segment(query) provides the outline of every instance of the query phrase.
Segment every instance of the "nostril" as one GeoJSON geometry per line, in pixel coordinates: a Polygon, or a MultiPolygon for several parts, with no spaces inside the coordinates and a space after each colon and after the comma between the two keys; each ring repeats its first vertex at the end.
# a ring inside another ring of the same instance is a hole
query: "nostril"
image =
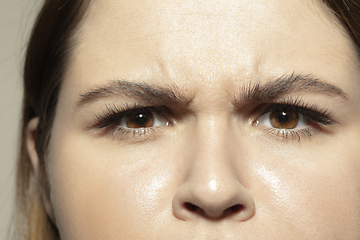
{"type": "Polygon", "coordinates": [[[200,181],[190,180],[179,187],[179,188],[176,192],[172,201],[172,208],[174,216],[179,219],[185,221],[194,221],[198,219],[214,220],[216,221],[224,219],[232,219],[233,221],[242,222],[246,221],[253,217],[255,213],[255,202],[250,192],[237,182],[236,181],[224,182],[219,181],[219,186],[213,186],[211,181],[207,181],[207,177],[205,182],[200,181]]]}
{"type": "MultiPolygon", "coordinates": [[[[244,205],[240,204],[236,204],[232,206],[225,209],[217,214],[215,215],[218,215],[217,218],[221,218],[235,214],[239,213],[241,211],[245,208],[244,205]]],[[[200,214],[208,214],[213,215],[213,213],[205,211],[200,207],[194,204],[189,202],[185,202],[183,205],[184,208],[191,212],[196,212],[200,214]]]]}
{"type": "Polygon", "coordinates": [[[237,213],[241,211],[243,208],[244,210],[244,206],[241,204],[237,204],[235,205],[234,205],[230,207],[229,208],[232,213],[237,213]]]}
{"type": "Polygon", "coordinates": [[[196,212],[199,208],[199,207],[191,203],[187,202],[185,204],[184,202],[184,207],[190,211],[192,212],[196,212]]]}

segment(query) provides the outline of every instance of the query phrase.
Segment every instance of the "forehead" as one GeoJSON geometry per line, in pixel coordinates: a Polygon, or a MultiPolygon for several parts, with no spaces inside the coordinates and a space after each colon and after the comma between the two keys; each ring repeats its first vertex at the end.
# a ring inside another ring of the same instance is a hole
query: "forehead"
{"type": "Polygon", "coordinates": [[[167,79],[194,79],[208,81],[221,77],[230,79],[235,76],[242,79],[251,78],[261,79],[262,77],[277,76],[295,71],[307,73],[315,73],[321,77],[338,81],[337,76],[343,75],[344,68],[355,67],[353,59],[356,58],[354,49],[349,38],[334,16],[319,1],[297,0],[263,0],[253,1],[241,0],[237,1],[219,0],[200,1],[188,0],[166,0],[136,1],[95,0],[91,2],[88,13],[84,19],[78,38],[78,45],[74,54],[72,68],[77,75],[77,79],[86,79],[86,85],[98,84],[99,79],[125,78],[130,79],[150,79],[161,76],[167,79]]]}

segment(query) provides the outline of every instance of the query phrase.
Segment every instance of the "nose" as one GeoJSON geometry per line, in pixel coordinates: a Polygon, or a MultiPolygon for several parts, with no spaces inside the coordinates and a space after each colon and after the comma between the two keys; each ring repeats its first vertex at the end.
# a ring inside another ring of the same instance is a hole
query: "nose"
{"type": "Polygon", "coordinates": [[[205,140],[196,140],[191,142],[191,147],[189,147],[190,155],[185,154],[189,165],[184,171],[186,177],[175,193],[172,204],[173,209],[173,213],[177,218],[185,221],[189,221],[197,219],[220,220],[229,218],[240,222],[248,220],[255,214],[255,202],[251,193],[242,184],[240,180],[241,169],[237,170],[240,164],[232,164],[236,161],[241,161],[236,157],[240,155],[235,152],[240,149],[229,142],[229,135],[222,137],[218,134],[213,138],[209,140],[209,130],[205,140]]]}
{"type": "Polygon", "coordinates": [[[218,220],[226,218],[232,218],[239,222],[248,220],[255,214],[255,202],[249,191],[239,184],[227,182],[220,182],[219,179],[215,180],[214,179],[206,182],[189,181],[178,189],[173,201],[173,211],[175,216],[180,219],[185,221],[200,218],[218,220]]]}

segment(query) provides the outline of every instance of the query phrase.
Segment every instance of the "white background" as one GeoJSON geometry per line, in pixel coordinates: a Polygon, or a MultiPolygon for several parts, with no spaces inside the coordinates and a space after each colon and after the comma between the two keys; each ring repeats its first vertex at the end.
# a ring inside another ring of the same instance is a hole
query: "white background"
{"type": "Polygon", "coordinates": [[[35,17],[43,0],[0,0],[0,151],[1,155],[0,160],[0,240],[8,240],[7,235],[11,220],[14,206],[14,197],[15,193],[14,189],[15,183],[15,164],[18,153],[18,147],[20,119],[20,115],[22,92],[22,80],[21,76],[26,42],[29,36],[35,17]]]}

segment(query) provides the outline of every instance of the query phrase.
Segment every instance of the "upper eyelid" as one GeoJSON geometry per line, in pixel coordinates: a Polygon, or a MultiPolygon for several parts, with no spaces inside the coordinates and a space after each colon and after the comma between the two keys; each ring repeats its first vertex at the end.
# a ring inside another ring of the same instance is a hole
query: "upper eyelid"
{"type": "Polygon", "coordinates": [[[322,110],[318,110],[313,106],[309,107],[303,106],[294,105],[290,104],[270,104],[270,106],[266,107],[264,111],[264,113],[266,113],[270,111],[277,110],[282,110],[282,108],[286,108],[292,110],[297,110],[311,112],[317,112],[322,110]]]}
{"type": "MultiPolygon", "coordinates": [[[[302,109],[312,111],[316,111],[316,112],[325,110],[323,109],[325,108],[321,108],[315,103],[309,103],[309,101],[306,101],[303,97],[299,96],[294,96],[296,97],[289,97],[284,99],[280,99],[276,101],[265,102],[260,104],[259,106],[267,106],[265,108],[273,106],[283,106],[283,107],[287,106],[290,108],[302,109]]],[[[264,107],[260,108],[264,111],[264,107]]],[[[327,109],[326,112],[328,112],[327,109]]]]}
{"type": "MultiPolygon", "coordinates": [[[[321,112],[321,114],[333,118],[332,114],[328,111],[318,107],[316,104],[308,104],[303,98],[299,96],[295,96],[290,98],[280,99],[274,102],[264,103],[260,104],[257,106],[248,106],[248,110],[244,111],[240,109],[235,111],[239,113],[242,112],[246,118],[250,117],[252,119],[257,116],[261,115],[265,113],[264,111],[271,111],[273,106],[284,106],[295,109],[300,110],[307,113],[310,112],[316,113],[321,112]]],[[[102,120],[106,119],[107,115],[111,117],[115,116],[120,117],[135,111],[144,110],[151,110],[149,111],[165,108],[163,109],[167,109],[166,112],[170,112],[171,115],[177,119],[182,117],[183,114],[189,111],[184,111],[184,109],[173,109],[166,106],[147,105],[147,104],[135,102],[136,103],[131,103],[119,104],[115,103],[109,104],[105,104],[105,108],[103,110],[99,110],[95,117],[96,120],[102,119],[102,120]]]]}
{"type": "Polygon", "coordinates": [[[161,115],[160,111],[161,111],[162,106],[149,106],[135,105],[131,107],[127,106],[128,107],[119,107],[114,105],[112,106],[107,105],[106,108],[106,112],[104,111],[103,110],[101,114],[96,114],[95,118],[95,122],[92,126],[96,128],[104,128],[110,125],[115,121],[119,120],[123,117],[129,114],[134,113],[138,111],[151,111],[160,115],[161,115]]]}
{"type": "MultiPolygon", "coordinates": [[[[334,120],[333,115],[327,110],[320,109],[315,105],[308,106],[306,105],[302,105],[282,104],[270,104],[273,106],[278,106],[281,110],[281,106],[286,107],[287,107],[291,110],[294,110],[319,123],[327,125],[331,125],[338,122],[334,120]]],[[[275,110],[274,108],[269,108],[269,107],[265,109],[261,115],[262,116],[265,114],[275,110]]]]}

